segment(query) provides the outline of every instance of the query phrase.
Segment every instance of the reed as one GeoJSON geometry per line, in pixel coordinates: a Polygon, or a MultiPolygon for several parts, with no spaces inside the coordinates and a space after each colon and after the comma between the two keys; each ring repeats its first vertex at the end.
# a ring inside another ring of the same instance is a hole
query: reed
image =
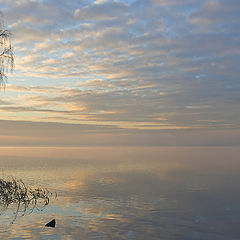
{"type": "MultiPolygon", "coordinates": [[[[38,188],[33,188],[26,185],[21,179],[17,179],[13,177],[8,178],[10,179],[6,179],[0,178],[0,204],[5,207],[3,209],[7,209],[10,204],[16,204],[17,206],[17,210],[13,221],[15,220],[18,214],[20,207],[23,208],[23,213],[25,213],[27,209],[28,209],[30,205],[32,210],[34,209],[38,202],[42,202],[44,206],[49,205],[50,197],[54,194],[50,192],[45,188],[37,187],[38,188]]],[[[56,193],[55,196],[56,198],[56,193]]]]}

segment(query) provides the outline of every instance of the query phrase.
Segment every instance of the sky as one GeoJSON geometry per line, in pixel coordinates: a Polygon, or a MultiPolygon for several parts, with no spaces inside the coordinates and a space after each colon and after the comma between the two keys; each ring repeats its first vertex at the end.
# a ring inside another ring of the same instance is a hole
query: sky
{"type": "Polygon", "coordinates": [[[0,91],[0,145],[155,145],[222,145],[240,145],[240,70],[239,66],[240,58],[240,0],[111,0],[0,0],[0,10],[3,16],[5,27],[12,32],[12,43],[15,55],[15,65],[13,73],[9,73],[5,91],[0,91]]]}

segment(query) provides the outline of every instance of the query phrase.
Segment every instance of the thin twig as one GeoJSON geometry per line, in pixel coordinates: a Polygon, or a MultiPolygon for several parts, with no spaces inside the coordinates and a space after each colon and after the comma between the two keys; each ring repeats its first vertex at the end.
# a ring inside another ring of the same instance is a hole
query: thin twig
{"type": "Polygon", "coordinates": [[[12,177],[10,178],[12,179],[7,180],[0,178],[0,205],[4,206],[6,210],[10,204],[17,204],[17,208],[16,211],[15,216],[12,222],[14,222],[16,219],[20,210],[21,205],[24,209],[23,210],[23,215],[24,215],[29,207],[31,208],[30,205],[32,206],[32,211],[36,206],[38,202],[43,202],[45,206],[49,204],[52,193],[47,190],[47,189],[39,187],[37,188],[32,188],[27,186],[22,180],[18,180],[12,177]]]}

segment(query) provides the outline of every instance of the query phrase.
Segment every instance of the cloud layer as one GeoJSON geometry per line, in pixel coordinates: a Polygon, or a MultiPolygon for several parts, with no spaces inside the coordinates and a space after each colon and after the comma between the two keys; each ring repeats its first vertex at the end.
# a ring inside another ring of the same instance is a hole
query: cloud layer
{"type": "Polygon", "coordinates": [[[122,129],[143,129],[147,130],[176,129],[208,129],[239,128],[240,112],[240,88],[239,73],[240,47],[239,18],[240,2],[235,0],[171,1],[160,0],[112,1],[75,1],[71,0],[67,1],[1,0],[1,10],[4,14],[5,24],[14,33],[13,41],[16,57],[15,73],[9,78],[9,83],[5,94],[1,93],[0,110],[2,119],[56,122],[107,126],[122,129]]]}

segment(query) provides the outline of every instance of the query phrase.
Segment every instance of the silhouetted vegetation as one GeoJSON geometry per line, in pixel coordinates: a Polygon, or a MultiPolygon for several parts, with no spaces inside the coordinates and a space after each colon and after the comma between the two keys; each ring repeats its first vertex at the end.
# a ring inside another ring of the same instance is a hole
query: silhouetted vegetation
{"type": "Polygon", "coordinates": [[[7,80],[7,76],[6,73],[10,70],[11,72],[13,68],[14,60],[13,51],[11,43],[11,32],[5,29],[3,21],[1,18],[1,12],[0,14],[0,87],[5,86],[5,84],[7,80]]]}
{"type": "MultiPolygon", "coordinates": [[[[24,215],[27,209],[31,209],[30,213],[35,208],[38,202],[40,202],[45,206],[49,204],[50,198],[53,194],[47,190],[48,189],[38,187],[36,188],[32,188],[26,185],[22,180],[18,180],[12,177],[8,180],[4,179],[0,179],[0,205],[6,210],[10,204],[16,204],[16,211],[15,216],[13,221],[15,220],[19,212],[19,211],[21,207],[21,211],[24,215]]],[[[56,193],[55,196],[56,198],[56,193]]]]}

